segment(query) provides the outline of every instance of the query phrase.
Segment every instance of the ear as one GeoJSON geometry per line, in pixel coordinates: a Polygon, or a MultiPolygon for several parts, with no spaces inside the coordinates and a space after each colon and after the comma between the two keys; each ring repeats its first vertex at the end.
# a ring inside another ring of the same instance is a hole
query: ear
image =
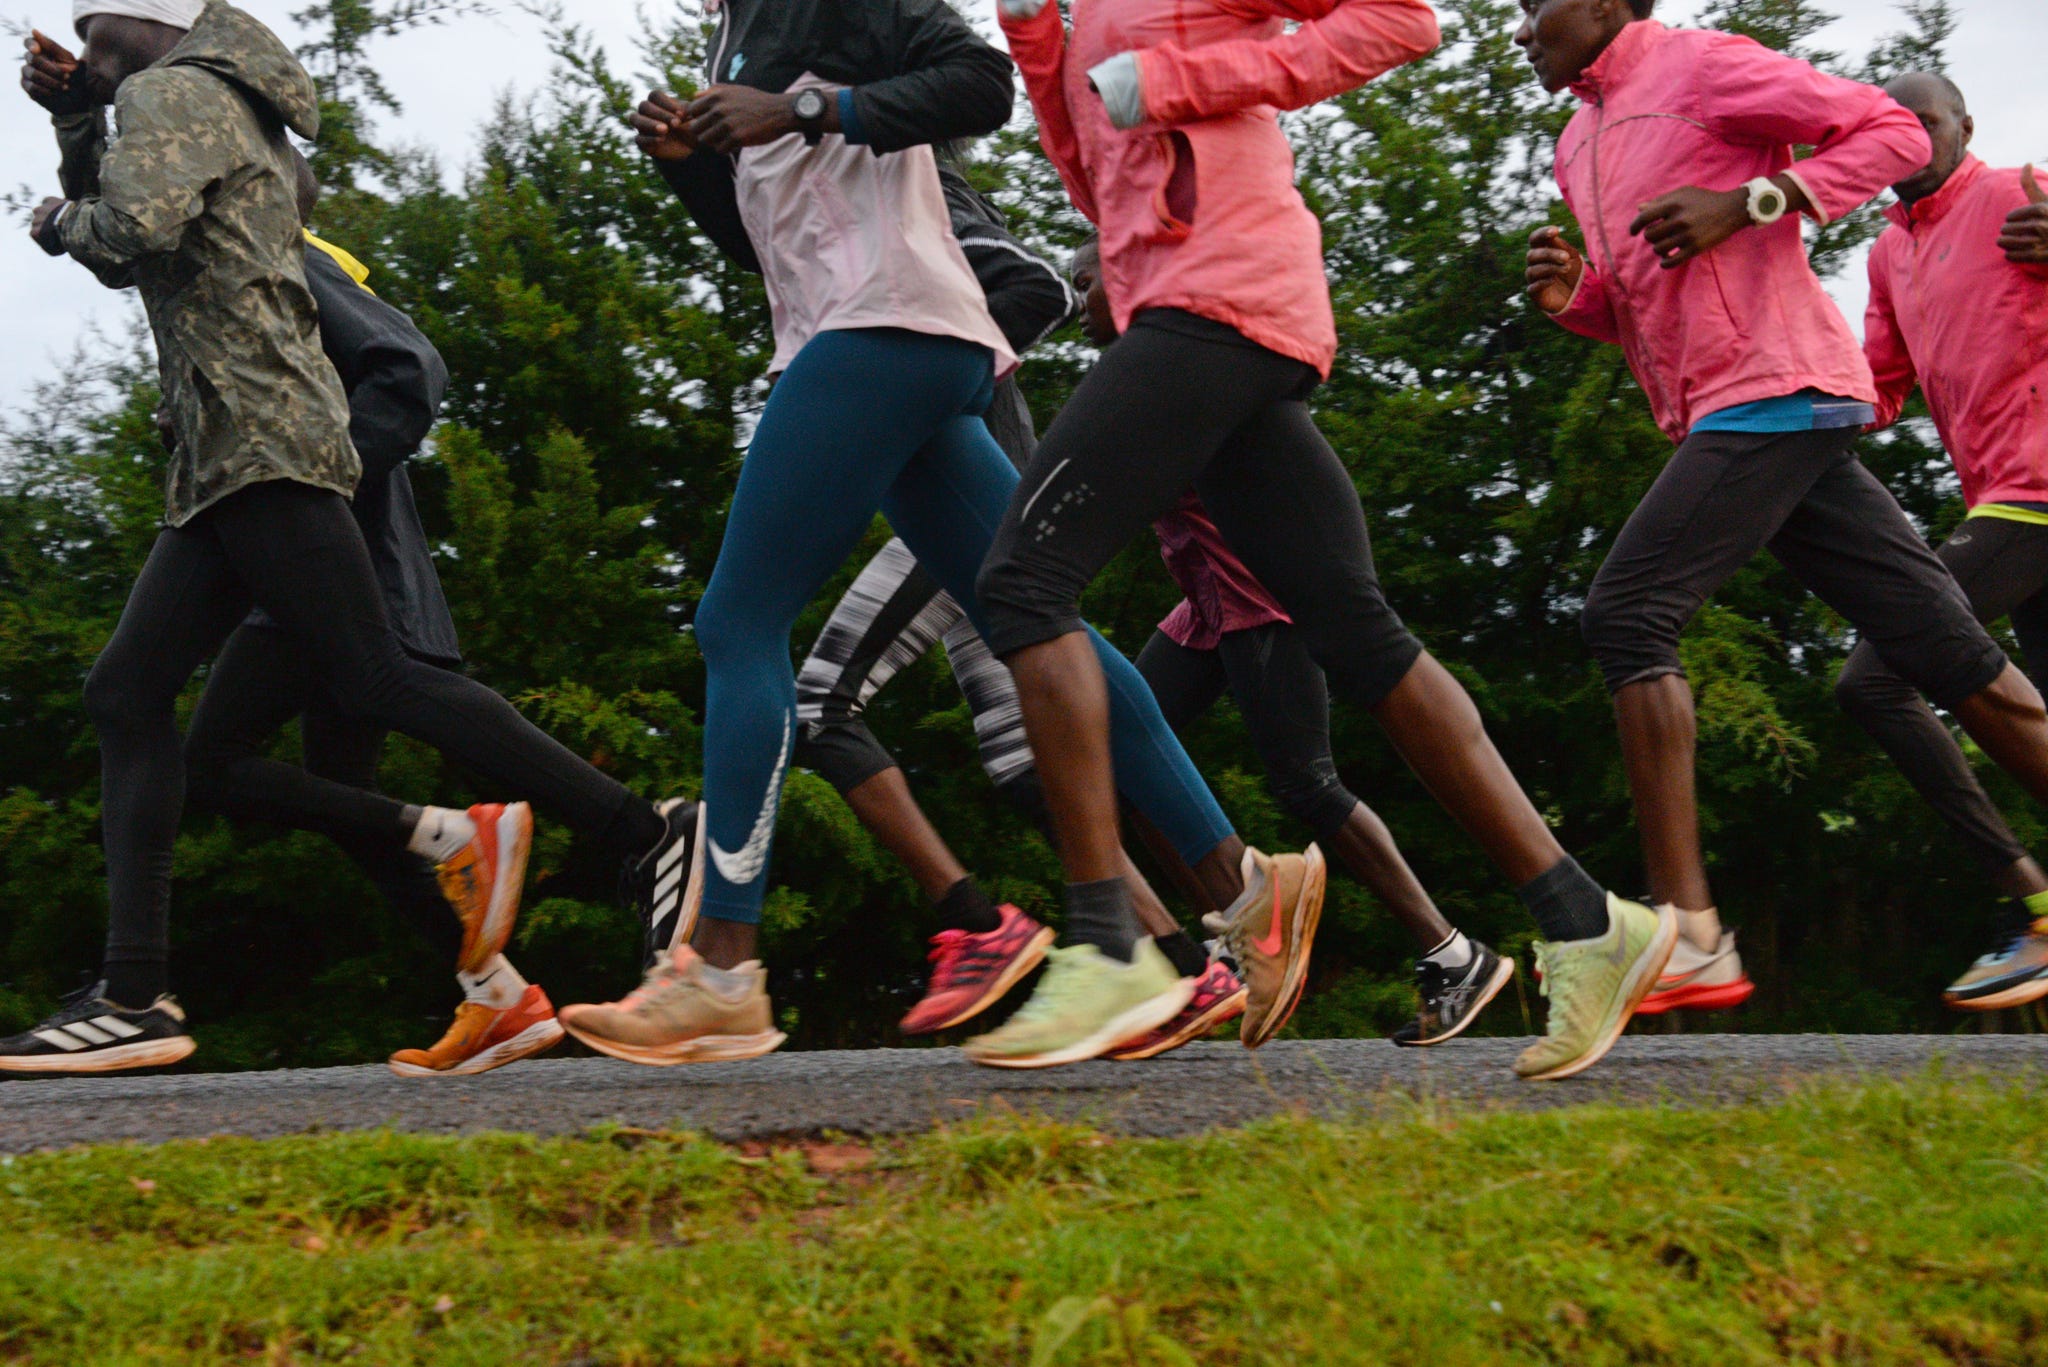
{"type": "Polygon", "coordinates": [[[1961,144],[1965,149],[1969,146],[1974,136],[1975,125],[1973,116],[1965,114],[1960,123],[1961,137],[1961,144]]]}

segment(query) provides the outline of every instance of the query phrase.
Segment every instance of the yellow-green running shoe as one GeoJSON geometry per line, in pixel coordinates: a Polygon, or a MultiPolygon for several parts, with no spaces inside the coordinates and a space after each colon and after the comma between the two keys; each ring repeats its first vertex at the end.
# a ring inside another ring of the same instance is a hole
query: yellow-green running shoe
{"type": "Polygon", "coordinates": [[[1539,942],[1536,948],[1537,967],[1549,1005],[1546,1036],[1516,1058],[1515,1072],[1526,1080],[1557,1080],[1577,1074],[1600,1060],[1615,1043],[1639,1003],[1655,986],[1673,950],[1679,930],[1675,913],[1669,906],[1657,911],[1608,893],[1609,928],[1603,935],[1586,940],[1539,942]]]}
{"type": "Polygon", "coordinates": [[[1018,1068],[1049,1067],[1092,1059],[1167,1022],[1180,1011],[1193,991],[1193,980],[1182,979],[1153,939],[1139,940],[1132,963],[1123,965],[1090,943],[1049,950],[1045,972],[1030,999],[1000,1028],[968,1041],[963,1049],[973,1062],[995,1067],[1018,1068]]]}

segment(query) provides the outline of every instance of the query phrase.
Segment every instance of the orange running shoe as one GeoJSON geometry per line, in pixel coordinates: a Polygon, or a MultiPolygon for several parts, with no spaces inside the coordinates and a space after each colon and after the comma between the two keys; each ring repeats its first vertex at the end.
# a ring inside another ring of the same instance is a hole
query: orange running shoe
{"type": "Polygon", "coordinates": [[[436,876],[443,894],[463,926],[463,942],[457,965],[459,971],[477,973],[506,946],[517,918],[532,833],[531,809],[524,801],[507,804],[480,804],[467,810],[477,832],[461,850],[436,866],[436,876]]]}
{"type": "Polygon", "coordinates": [[[538,985],[529,985],[519,1002],[510,1008],[496,1009],[480,1002],[466,1002],[457,1008],[453,1023],[443,1037],[429,1049],[409,1049],[393,1054],[387,1063],[393,1073],[403,1077],[459,1076],[482,1073],[544,1052],[558,1043],[564,1034],[548,997],[538,985]]]}

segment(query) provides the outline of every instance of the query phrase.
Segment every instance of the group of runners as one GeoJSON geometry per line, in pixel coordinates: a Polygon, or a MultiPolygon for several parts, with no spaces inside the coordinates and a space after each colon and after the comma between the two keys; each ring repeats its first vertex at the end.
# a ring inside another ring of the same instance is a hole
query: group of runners
{"type": "Polygon", "coordinates": [[[480,1073],[574,1037],[605,1054],[651,1065],[757,1057],[782,1043],[756,946],[782,783],[792,762],[824,774],[937,908],[930,983],[904,1032],[958,1028],[1045,965],[1027,1002],[964,1049],[978,1063],[1019,1068],[1161,1054],[1237,1018],[1247,1047],[1272,1038],[1300,1000],[1326,888],[1325,847],[1416,937],[1420,1009],[1395,1042],[1431,1046],[1460,1034],[1512,977],[1515,964],[1452,927],[1330,757],[1329,702],[1360,706],[1514,889],[1535,923],[1547,1030],[1514,1063],[1525,1079],[1565,1078],[1598,1062],[1637,1011],[1735,1006],[1753,991],[1706,879],[1694,794],[1694,711],[1677,644],[1692,613],[1762,548],[1859,630],[1838,694],[2013,900],[2016,918],[1947,992],[1953,1006],[1988,1010],[2048,996],[2048,879],[1982,790],[1936,705],[2036,797],[2048,799],[2048,709],[1983,625],[2009,615],[2025,650],[2048,641],[2048,197],[2030,173],[1976,162],[1963,94],[1939,74],[1864,86],[1726,33],[1665,28],[1648,0],[1527,0],[1516,37],[1543,86],[1581,101],[1556,150],[1556,179],[1578,230],[1538,229],[1527,253],[1530,299],[1565,328],[1621,346],[1674,450],[1586,592],[1583,635],[1612,692],[1650,892],[1638,902],[1601,887],[1559,844],[1500,756],[1465,690],[1406,628],[1380,587],[1358,490],[1309,407],[1338,350],[1318,222],[1299,195],[1280,115],[1357,88],[1438,45],[1425,0],[1073,0],[997,0],[1008,57],[941,0],[723,0],[700,94],[652,93],[630,117],[638,144],[712,243],[766,283],[775,338],[772,378],[694,626],[707,669],[702,793],[650,803],[592,768],[466,674],[405,478],[448,382],[439,356],[351,255],[305,232],[319,188],[288,135],[318,135],[314,84],[273,32],[224,0],[74,0],[79,50],[32,35],[21,84],[54,120],[63,193],[34,211],[34,240],[141,296],[158,342],[168,457],[165,523],[85,691],[101,744],[110,923],[102,979],[0,1049],[0,1072],[104,1072],[176,1063],[194,1046],[165,974],[172,846],[184,804],[329,834],[454,963],[464,999],[441,1041],[391,1060],[407,1076],[480,1073]],[[1053,839],[1066,877],[1061,932],[990,898],[940,838],[861,712],[891,676],[941,641],[969,703],[988,776],[1053,839]],[[617,1002],[555,1007],[507,961],[535,810],[619,857],[647,934],[643,982],[617,1002]],[[1099,236],[1062,273],[1015,239],[954,165],[955,148],[1009,121],[1015,58],[1051,163],[1099,236]],[[1917,383],[1960,473],[1971,517],[1937,554],[1853,453],[1862,432],[1894,421],[1917,383]],[[1229,691],[1282,803],[1316,838],[1298,855],[1248,848],[1175,736],[1229,691]],[[1149,524],[1185,597],[1133,663],[1081,620],[1083,590],[1149,524]],[[1832,221],[1891,186],[1898,198],[1870,260],[1871,310],[1860,345],[1809,266],[1799,220],[1832,221]],[[377,754],[389,729],[429,742],[509,800],[459,812],[380,794],[377,754]],[[1078,313],[1102,354],[1041,438],[1013,378],[1021,354],[1078,313]],[[858,575],[799,671],[791,668],[791,629],[881,512],[897,536],[858,575]],[[1145,842],[1213,938],[1182,928],[1124,851],[1126,825],[1145,842]],[[183,738],[174,700],[208,659],[207,689],[183,738]],[[267,758],[268,738],[298,717],[305,764],[267,758]]]}

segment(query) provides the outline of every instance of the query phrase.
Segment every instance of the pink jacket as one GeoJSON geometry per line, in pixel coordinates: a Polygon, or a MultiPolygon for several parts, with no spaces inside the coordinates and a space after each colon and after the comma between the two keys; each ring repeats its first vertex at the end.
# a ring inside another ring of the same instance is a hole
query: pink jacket
{"type": "Polygon", "coordinates": [[[1827,223],[1928,163],[1932,146],[1916,118],[1877,88],[1830,76],[1743,37],[1707,30],[1674,30],[1647,19],[1629,24],[1572,88],[1584,103],[1559,139],[1554,173],[1587,243],[1587,267],[1575,296],[1556,320],[1574,332],[1621,345],[1663,431],[1679,442],[1699,418],[1726,407],[1807,390],[1875,402],[1871,373],[1853,334],[1809,266],[1797,216],[1789,215],[1767,228],[1749,228],[1677,269],[1664,270],[1645,241],[1627,232],[1642,203],[1685,185],[1728,191],[1758,177],[1790,172],[1827,223]],[[1794,166],[1792,144],[1811,144],[1816,153],[1794,166]]]}
{"type": "Polygon", "coordinates": [[[1228,547],[1195,492],[1189,490],[1172,510],[1154,522],[1164,562],[1185,596],[1157,628],[1182,647],[1203,651],[1215,649],[1223,635],[1272,623],[1291,623],[1291,618],[1228,547]]]}
{"type": "Polygon", "coordinates": [[[1261,345],[1328,373],[1336,351],[1334,320],[1324,273],[1320,225],[1295,188],[1293,155],[1276,117],[1358,86],[1433,49],[1439,39],[1435,16],[1424,0],[1074,0],[1071,42],[1054,3],[1029,19],[1001,18],[1036,111],[1043,144],[1077,206],[1100,227],[1104,283],[1120,331],[1144,308],[1176,307],[1228,325],[1261,345]],[[1091,66],[1136,50],[1147,121],[1130,130],[1115,129],[1086,75],[1091,66]]]}
{"type": "Polygon", "coordinates": [[[2027,203],[2017,169],[1993,170],[1972,156],[1957,169],[1941,190],[1909,208],[1896,204],[1885,210],[1893,223],[1875,243],[1867,265],[1871,289],[1866,318],[1865,350],[1876,379],[1879,427],[1895,422],[1917,381],[1961,478],[1967,503],[2048,502],[2048,267],[2012,264],[1995,244],[2008,212],[2027,203]]]}

